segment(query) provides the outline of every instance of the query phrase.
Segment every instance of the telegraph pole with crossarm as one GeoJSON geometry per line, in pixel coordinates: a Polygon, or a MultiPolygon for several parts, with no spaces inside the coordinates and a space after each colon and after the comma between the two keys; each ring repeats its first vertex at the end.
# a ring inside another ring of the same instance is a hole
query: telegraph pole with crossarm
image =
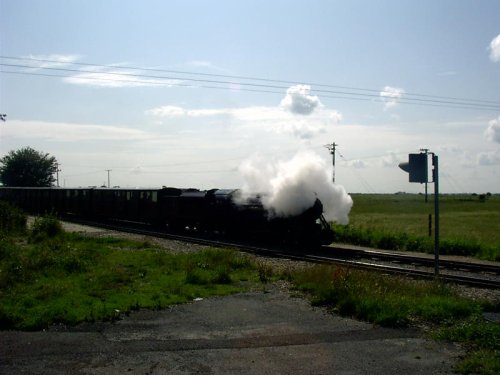
{"type": "Polygon", "coordinates": [[[338,146],[339,145],[334,142],[332,142],[332,144],[325,145],[325,146],[330,152],[332,156],[332,163],[333,167],[332,180],[334,184],[335,182],[335,154],[336,146],[338,146]]]}

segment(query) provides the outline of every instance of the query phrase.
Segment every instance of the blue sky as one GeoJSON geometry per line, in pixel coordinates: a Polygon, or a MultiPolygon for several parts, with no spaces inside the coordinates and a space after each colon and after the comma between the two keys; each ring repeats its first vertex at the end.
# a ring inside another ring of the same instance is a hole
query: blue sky
{"type": "Polygon", "coordinates": [[[7,114],[7,121],[0,124],[0,155],[27,146],[55,155],[61,165],[60,184],[67,186],[100,185],[108,180],[106,169],[111,169],[111,184],[120,186],[239,187],[248,182],[244,166],[252,165],[267,172],[303,153],[322,159],[327,170],[332,158],[324,144],[337,142],[336,181],[349,192],[423,192],[422,184],[408,184],[408,176],[396,166],[410,153],[426,147],[440,156],[441,190],[447,193],[500,191],[500,1],[488,1],[210,1],[52,1],[0,0],[0,112],[7,114]]]}

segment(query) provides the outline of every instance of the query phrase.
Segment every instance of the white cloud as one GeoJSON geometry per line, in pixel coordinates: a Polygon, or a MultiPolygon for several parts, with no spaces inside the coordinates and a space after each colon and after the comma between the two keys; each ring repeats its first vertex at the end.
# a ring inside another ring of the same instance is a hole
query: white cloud
{"type": "Polygon", "coordinates": [[[153,77],[150,72],[145,71],[138,69],[123,68],[118,64],[112,64],[108,66],[90,66],[72,65],[82,57],[79,55],[72,55],[53,54],[49,55],[28,55],[30,67],[26,70],[33,71],[37,71],[43,69],[50,69],[56,71],[60,69],[73,75],[63,78],[63,81],[70,84],[103,87],[119,88],[128,87],[155,86],[165,86],[169,87],[180,84],[183,80],[171,79],[164,79],[160,77],[153,77]]]}
{"type": "Polygon", "coordinates": [[[3,127],[2,132],[3,137],[31,138],[42,139],[59,142],[73,142],[94,140],[107,141],[129,140],[132,141],[143,140],[149,138],[147,134],[141,130],[105,125],[73,124],[75,123],[59,123],[36,121],[28,121],[14,120],[9,122],[8,125],[3,127]]]}
{"type": "Polygon", "coordinates": [[[146,111],[146,114],[168,119],[169,118],[190,117],[195,118],[200,117],[208,117],[224,115],[235,115],[238,111],[234,109],[187,109],[180,106],[171,105],[167,105],[154,108],[146,111]]]}
{"type": "Polygon", "coordinates": [[[380,159],[380,163],[382,167],[394,167],[398,165],[401,161],[401,159],[400,152],[396,151],[397,152],[391,152],[380,159]]]}
{"type": "MultiPolygon", "coordinates": [[[[146,111],[146,115],[151,115],[165,120],[183,118],[200,118],[220,116],[230,117],[230,122],[235,126],[241,129],[251,130],[268,131],[280,134],[291,134],[298,139],[309,140],[313,138],[318,134],[324,133],[328,128],[336,124],[342,119],[342,115],[338,111],[332,110],[328,110],[322,107],[306,117],[302,117],[298,118],[293,114],[280,107],[267,107],[261,106],[237,108],[201,109],[189,109],[179,106],[169,105],[154,108],[146,111]]],[[[221,124],[225,121],[221,119],[221,124]]]]}
{"type": "Polygon", "coordinates": [[[363,169],[367,167],[367,163],[362,160],[350,160],[352,161],[348,161],[347,164],[348,166],[357,169],[363,169]]]}
{"type": "Polygon", "coordinates": [[[486,138],[490,141],[500,143],[500,116],[496,119],[494,119],[489,122],[489,125],[484,134],[486,138]]]}
{"type": "Polygon", "coordinates": [[[142,73],[139,71],[133,71],[122,69],[115,67],[98,67],[89,71],[88,68],[80,73],[64,78],[64,82],[72,84],[101,87],[121,88],[128,87],[155,86],[165,86],[169,87],[180,83],[180,80],[155,78],[148,78],[146,73],[142,73]]]}
{"type": "Polygon", "coordinates": [[[65,55],[61,54],[52,54],[48,55],[30,55],[26,57],[31,59],[30,64],[36,69],[50,68],[54,68],[63,67],[71,64],[75,62],[81,58],[80,55],[72,54],[65,55]]]}
{"type": "Polygon", "coordinates": [[[187,112],[184,108],[177,106],[170,105],[166,105],[166,106],[157,107],[146,111],[146,114],[156,116],[162,118],[171,118],[176,117],[185,116],[187,112]]]}
{"type": "Polygon", "coordinates": [[[500,34],[499,34],[491,41],[489,46],[488,48],[490,52],[490,59],[494,62],[499,62],[500,60],[500,34]]]}
{"type": "Polygon", "coordinates": [[[385,86],[383,90],[380,92],[380,96],[383,100],[385,103],[385,109],[389,109],[395,107],[399,102],[405,92],[404,89],[387,86],[385,86]]]}
{"type": "Polygon", "coordinates": [[[478,154],[477,159],[477,163],[482,166],[500,165],[500,151],[496,150],[497,151],[486,152],[482,152],[478,154]]]}
{"type": "Polygon", "coordinates": [[[279,105],[292,113],[296,114],[307,115],[311,114],[318,106],[321,106],[321,103],[318,97],[310,95],[311,87],[308,85],[296,85],[290,87],[287,91],[285,98],[284,97],[279,105]]]}

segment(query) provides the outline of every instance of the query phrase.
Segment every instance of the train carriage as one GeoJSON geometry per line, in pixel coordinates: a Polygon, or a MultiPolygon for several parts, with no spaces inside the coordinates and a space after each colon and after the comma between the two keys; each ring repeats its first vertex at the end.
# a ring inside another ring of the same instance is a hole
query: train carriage
{"type": "Polygon", "coordinates": [[[28,212],[42,214],[54,212],[58,214],[109,221],[117,221],[141,223],[176,231],[186,231],[195,232],[200,235],[221,235],[232,238],[253,241],[280,243],[291,245],[329,243],[333,240],[332,232],[322,216],[323,206],[319,200],[301,214],[289,217],[279,217],[264,207],[260,195],[255,195],[243,201],[240,197],[240,191],[233,189],[215,189],[207,190],[170,188],[152,189],[67,188],[36,188],[0,187],[0,199],[10,201],[28,212]]]}

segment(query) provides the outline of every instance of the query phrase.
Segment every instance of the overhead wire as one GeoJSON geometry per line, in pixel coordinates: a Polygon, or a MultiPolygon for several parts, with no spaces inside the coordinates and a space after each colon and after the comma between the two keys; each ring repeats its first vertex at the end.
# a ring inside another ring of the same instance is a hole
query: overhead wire
{"type": "MultiPolygon", "coordinates": [[[[36,72],[14,71],[10,71],[0,70],[0,73],[11,74],[41,76],[50,77],[69,78],[78,80],[93,81],[105,81],[138,84],[167,86],[184,87],[240,91],[262,93],[278,94],[282,95],[284,91],[275,91],[259,89],[252,89],[239,87],[237,88],[232,88],[217,86],[185,84],[174,82],[164,82],[141,80],[131,80],[114,78],[94,77],[82,77],[58,74],[49,74],[36,72]]],[[[375,95],[348,93],[346,92],[343,94],[355,96],[322,95],[322,98],[375,102],[386,103],[393,101],[399,104],[417,105],[435,107],[441,107],[459,109],[470,109],[479,110],[500,111],[500,106],[482,105],[449,102],[447,105],[444,101],[437,101],[423,100],[412,98],[394,98],[387,100],[381,98],[375,95]],[[361,94],[367,98],[354,97],[361,94]],[[444,103],[442,104],[431,104],[434,103],[444,103]],[[416,101],[418,102],[411,102],[411,100],[416,101]]],[[[129,75],[131,74],[112,72],[107,72],[104,74],[115,74],[120,76],[129,75]]],[[[241,85],[241,83],[225,82],[228,84],[241,85]]],[[[80,71],[80,73],[99,73],[97,72],[84,72],[80,71]]],[[[165,77],[156,77],[163,79],[173,79],[165,77]]],[[[213,81],[213,83],[225,83],[221,82],[213,81]]],[[[332,90],[327,92],[335,93],[332,90]]],[[[254,84],[245,84],[252,86],[254,84]]],[[[51,68],[42,68],[45,69],[53,69],[51,68]]],[[[281,88],[286,90],[286,87],[281,88]]],[[[0,64],[1,66],[6,64],[0,64]]]]}
{"type": "MultiPolygon", "coordinates": [[[[118,82],[142,85],[160,85],[186,87],[195,87],[211,89],[221,89],[245,91],[264,93],[282,94],[290,87],[281,85],[273,85],[260,83],[207,79],[161,75],[139,74],[130,72],[85,70],[52,66],[35,66],[23,64],[12,64],[0,63],[0,66],[19,69],[33,69],[66,72],[78,74],[102,74],[119,78],[54,74],[50,74],[23,70],[19,71],[9,71],[1,70],[0,73],[14,74],[35,75],[76,79],[118,82]],[[197,83],[197,86],[179,82],[179,80],[197,83]],[[130,77],[134,79],[128,80],[121,77],[130,77]]],[[[382,98],[379,91],[368,89],[361,89],[367,92],[379,92],[379,94],[319,89],[313,89],[312,93],[323,93],[322,98],[374,101],[378,102],[421,105],[439,107],[500,111],[500,103],[485,100],[432,96],[431,95],[403,93],[393,96],[389,93],[382,98]],[[426,97],[435,99],[422,99],[426,97]],[[409,96],[420,96],[415,98],[409,96]]],[[[272,80],[261,78],[190,72],[184,72],[176,71],[177,73],[232,78],[238,77],[240,79],[280,83],[296,83],[291,81],[272,80]]],[[[65,63],[65,65],[80,65],[97,68],[147,70],[166,72],[174,72],[167,70],[146,68],[109,66],[97,64],[75,63],[65,63]]],[[[53,64],[59,63],[55,60],[33,59],[38,62],[49,62],[53,64]]],[[[321,87],[341,87],[339,86],[316,84],[321,87]]],[[[362,90],[358,88],[341,86],[351,90],[362,90]]],[[[10,57],[0,56],[0,58],[12,58],[10,57]]]]}
{"type": "MultiPolygon", "coordinates": [[[[381,90],[328,84],[288,80],[282,80],[247,76],[209,73],[177,70],[141,67],[127,65],[86,63],[78,62],[62,62],[57,60],[43,59],[32,57],[24,57],[4,56],[0,55],[0,58],[5,59],[27,61],[46,62],[44,63],[71,65],[104,68],[112,68],[159,72],[214,77],[231,78],[256,81],[280,83],[297,85],[302,84],[312,86],[353,90],[380,93],[381,90]]],[[[442,99],[447,99],[455,101],[460,101],[492,104],[496,106],[500,106],[500,102],[488,100],[458,97],[442,96],[408,92],[404,92],[405,95],[442,99]]],[[[45,67],[31,67],[43,69],[45,67]]],[[[319,89],[315,91],[321,92],[319,89]]]]}
{"type": "MultiPolygon", "coordinates": [[[[363,187],[369,192],[372,193],[376,193],[376,191],[366,179],[359,173],[358,172],[356,168],[350,168],[356,176],[360,182],[363,187]]],[[[348,161],[338,149],[336,147],[335,151],[341,158],[342,159],[347,163],[348,161]]]]}

